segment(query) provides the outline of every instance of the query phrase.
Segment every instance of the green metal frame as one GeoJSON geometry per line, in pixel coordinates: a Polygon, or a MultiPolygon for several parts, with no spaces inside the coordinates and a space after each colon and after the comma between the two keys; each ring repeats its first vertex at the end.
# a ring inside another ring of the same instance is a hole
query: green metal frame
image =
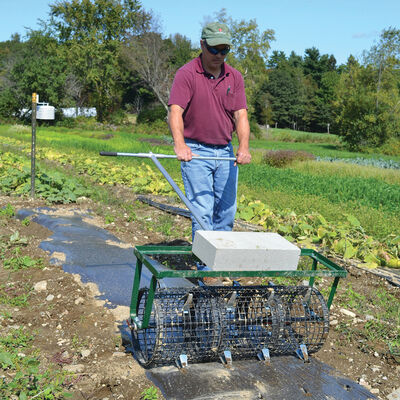
{"type": "Polygon", "coordinates": [[[170,269],[158,271],[147,256],[152,255],[193,255],[191,246],[159,246],[147,245],[145,246],[135,246],[134,253],[137,259],[130,306],[130,315],[132,323],[134,323],[136,329],[147,329],[149,322],[156,288],[159,279],[168,278],[193,278],[216,277],[288,277],[309,278],[309,285],[313,287],[316,277],[335,277],[331,287],[327,302],[327,307],[330,308],[338,285],[339,279],[347,276],[346,270],[314,250],[310,249],[301,249],[300,256],[309,257],[313,260],[311,270],[277,271],[220,271],[172,270],[170,269]],[[143,265],[152,273],[148,294],[142,321],[137,314],[137,309],[139,298],[140,283],[143,265]],[[322,265],[326,269],[317,269],[318,264],[322,265]]]}

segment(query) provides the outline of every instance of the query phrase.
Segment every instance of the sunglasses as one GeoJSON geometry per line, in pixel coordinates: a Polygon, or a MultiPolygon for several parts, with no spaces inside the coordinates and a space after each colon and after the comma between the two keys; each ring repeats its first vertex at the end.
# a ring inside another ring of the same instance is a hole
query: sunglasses
{"type": "Polygon", "coordinates": [[[229,53],[230,49],[230,47],[228,46],[222,49],[218,50],[217,48],[209,46],[205,41],[205,43],[206,47],[209,52],[214,55],[216,55],[220,53],[221,55],[225,55],[229,53]]]}

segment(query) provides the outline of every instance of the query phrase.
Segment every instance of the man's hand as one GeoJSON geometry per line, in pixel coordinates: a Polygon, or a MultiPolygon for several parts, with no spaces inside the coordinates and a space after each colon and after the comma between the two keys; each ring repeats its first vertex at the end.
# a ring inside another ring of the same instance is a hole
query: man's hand
{"type": "Polygon", "coordinates": [[[252,156],[251,155],[249,150],[247,149],[241,149],[239,146],[239,148],[236,155],[236,160],[235,165],[238,164],[249,164],[251,161],[252,156]]]}
{"type": "Polygon", "coordinates": [[[184,143],[183,144],[177,145],[174,146],[174,150],[177,156],[177,159],[181,161],[191,161],[191,160],[193,156],[191,149],[184,143]]]}
{"type": "Polygon", "coordinates": [[[251,162],[251,155],[249,149],[250,128],[248,120],[247,111],[246,109],[241,109],[234,112],[234,119],[239,142],[239,147],[236,156],[236,160],[235,164],[247,164],[251,162]]]}

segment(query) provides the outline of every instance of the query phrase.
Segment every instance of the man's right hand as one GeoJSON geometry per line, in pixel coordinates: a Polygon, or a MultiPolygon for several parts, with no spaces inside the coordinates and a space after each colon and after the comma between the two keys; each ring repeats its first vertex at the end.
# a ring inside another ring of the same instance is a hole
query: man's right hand
{"type": "Polygon", "coordinates": [[[181,145],[176,145],[174,146],[174,150],[177,156],[177,159],[181,161],[191,161],[193,156],[192,152],[189,146],[188,147],[185,143],[181,145]]]}

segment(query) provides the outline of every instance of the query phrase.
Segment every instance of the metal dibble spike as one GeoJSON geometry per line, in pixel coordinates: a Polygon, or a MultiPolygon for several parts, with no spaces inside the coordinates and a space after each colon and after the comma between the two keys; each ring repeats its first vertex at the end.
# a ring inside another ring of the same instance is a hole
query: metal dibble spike
{"type": "Polygon", "coordinates": [[[259,361],[264,361],[265,364],[270,365],[270,353],[268,348],[263,348],[262,350],[261,348],[261,353],[258,353],[258,358],[261,360],[259,361]]]}
{"type": "Polygon", "coordinates": [[[268,288],[268,290],[270,293],[269,297],[268,298],[268,302],[269,302],[273,301],[275,293],[275,290],[272,288],[268,288]]]}
{"type": "Polygon", "coordinates": [[[303,298],[303,304],[308,304],[310,301],[311,296],[312,292],[312,288],[310,287],[307,291],[303,298]]]}
{"type": "Polygon", "coordinates": [[[228,350],[226,350],[222,353],[224,354],[220,356],[220,358],[223,364],[229,367],[232,365],[232,356],[230,351],[228,350]]]}
{"type": "Polygon", "coordinates": [[[233,291],[231,295],[228,300],[226,305],[227,309],[233,309],[235,306],[236,305],[237,291],[233,291]]]}
{"type": "Polygon", "coordinates": [[[186,314],[188,314],[193,304],[193,295],[192,293],[188,293],[187,298],[183,306],[183,312],[186,314]]]}
{"type": "Polygon", "coordinates": [[[179,369],[183,369],[187,368],[188,364],[188,359],[186,354],[182,354],[178,357],[180,358],[176,360],[176,363],[179,369]]]}
{"type": "Polygon", "coordinates": [[[308,352],[307,348],[305,344],[301,344],[297,350],[296,349],[296,353],[300,359],[302,359],[306,364],[306,362],[310,362],[308,354],[308,352]]]}

